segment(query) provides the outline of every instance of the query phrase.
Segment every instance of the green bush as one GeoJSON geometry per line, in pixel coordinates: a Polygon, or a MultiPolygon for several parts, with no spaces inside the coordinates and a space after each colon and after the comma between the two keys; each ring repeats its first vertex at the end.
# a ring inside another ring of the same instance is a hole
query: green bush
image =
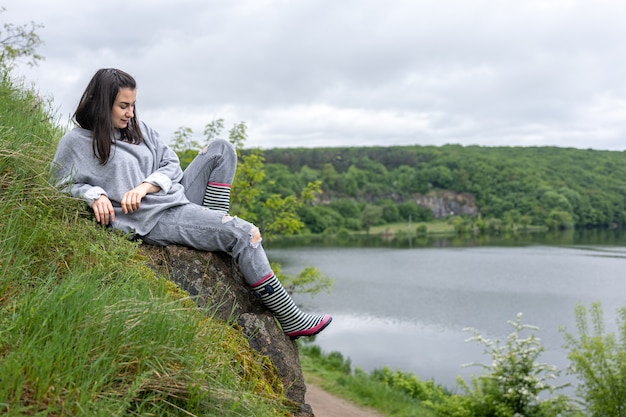
{"type": "Polygon", "coordinates": [[[521,315],[519,313],[516,321],[508,321],[515,329],[508,337],[504,345],[483,337],[474,329],[468,329],[474,334],[468,341],[474,341],[484,345],[484,351],[492,357],[492,365],[474,364],[486,370],[486,374],[472,377],[471,385],[459,378],[458,383],[466,395],[450,397],[450,401],[437,408],[442,415],[461,417],[459,416],[540,417],[574,415],[578,413],[568,397],[554,394],[560,387],[551,386],[548,381],[557,377],[561,372],[554,366],[536,362],[545,349],[533,332],[526,338],[520,337],[523,331],[537,331],[537,327],[521,324],[521,315]],[[543,399],[539,396],[543,393],[551,394],[548,398],[543,399]]]}
{"type": "Polygon", "coordinates": [[[618,310],[617,328],[619,333],[606,332],[603,317],[603,311],[599,302],[592,303],[589,311],[584,305],[577,305],[576,310],[577,337],[569,333],[565,333],[566,341],[566,346],[569,350],[570,367],[569,371],[577,376],[581,382],[578,387],[578,395],[585,400],[587,410],[590,416],[621,417],[626,416],[626,306],[618,310]]]}
{"type": "Polygon", "coordinates": [[[371,375],[373,379],[380,381],[391,388],[403,392],[413,398],[427,404],[438,404],[443,402],[449,397],[450,393],[444,388],[431,380],[427,381],[423,381],[413,374],[400,371],[391,371],[387,366],[382,369],[377,369],[372,371],[371,375]]]}
{"type": "Polygon", "coordinates": [[[349,358],[345,359],[340,352],[334,351],[328,354],[322,353],[321,349],[319,346],[312,344],[306,344],[300,343],[299,346],[300,354],[304,356],[308,356],[316,361],[317,364],[330,371],[336,371],[347,375],[351,374],[351,362],[349,358]]]}
{"type": "MultiPolygon", "coordinates": [[[[350,361],[337,352],[323,353],[318,346],[307,343],[299,342],[299,349],[302,366],[306,380],[308,375],[315,375],[323,380],[322,387],[330,392],[363,406],[375,408],[383,415],[398,417],[435,417],[435,412],[427,405],[422,405],[420,400],[413,397],[405,390],[399,387],[391,386],[394,382],[401,384],[404,374],[400,373],[395,374],[390,371],[374,371],[374,374],[369,374],[359,368],[351,372],[350,367],[350,361]],[[390,376],[387,384],[381,375],[390,376]]],[[[414,382],[411,375],[407,374],[408,387],[414,382]]]]}

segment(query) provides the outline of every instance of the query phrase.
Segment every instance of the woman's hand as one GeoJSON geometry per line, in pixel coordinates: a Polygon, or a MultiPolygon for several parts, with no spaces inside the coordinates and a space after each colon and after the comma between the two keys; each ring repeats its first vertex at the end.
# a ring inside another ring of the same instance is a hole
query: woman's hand
{"type": "Polygon", "coordinates": [[[115,215],[112,203],[105,194],[101,194],[99,198],[94,201],[91,207],[95,215],[97,222],[102,224],[107,225],[115,220],[115,215]]]}
{"type": "Polygon", "coordinates": [[[154,185],[149,183],[143,183],[131,190],[125,193],[122,199],[121,203],[122,211],[126,214],[131,213],[139,209],[141,201],[144,196],[149,193],[154,193],[159,191],[160,187],[154,185]]]}

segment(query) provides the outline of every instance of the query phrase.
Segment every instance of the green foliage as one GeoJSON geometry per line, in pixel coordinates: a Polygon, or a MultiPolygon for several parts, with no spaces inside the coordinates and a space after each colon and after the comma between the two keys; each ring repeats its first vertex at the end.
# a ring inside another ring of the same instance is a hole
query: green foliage
{"type": "Polygon", "coordinates": [[[268,215],[264,219],[267,225],[264,230],[266,236],[280,235],[287,236],[296,234],[305,226],[297,216],[297,210],[300,205],[298,199],[294,196],[290,196],[283,198],[275,194],[269,197],[264,203],[264,207],[268,215]]]}
{"type": "Polygon", "coordinates": [[[181,153],[190,150],[196,150],[200,149],[201,145],[197,141],[193,139],[193,132],[191,128],[187,127],[179,127],[174,133],[174,137],[170,145],[173,151],[177,153],[181,153]]]}
{"type": "Polygon", "coordinates": [[[425,224],[419,224],[416,229],[417,234],[420,235],[424,235],[427,233],[428,229],[427,225],[425,224]]]}
{"type": "Polygon", "coordinates": [[[472,223],[470,219],[464,217],[458,216],[454,216],[449,219],[449,221],[452,225],[457,233],[462,234],[470,232],[472,229],[472,223]]]}
{"type": "Polygon", "coordinates": [[[347,219],[343,217],[334,209],[325,205],[304,205],[298,209],[298,215],[305,225],[308,231],[312,233],[321,233],[337,231],[344,227],[348,229],[355,230],[359,229],[358,219],[350,218],[347,219]]]}
{"type": "Polygon", "coordinates": [[[435,407],[436,404],[440,404],[446,401],[450,397],[450,393],[444,388],[436,384],[433,380],[423,381],[414,374],[400,371],[391,371],[387,366],[382,369],[376,370],[371,372],[371,377],[382,382],[391,388],[398,390],[421,402],[424,406],[435,407]]]}
{"type": "Polygon", "coordinates": [[[341,353],[335,351],[328,354],[323,353],[319,345],[299,343],[299,351],[301,355],[314,359],[316,363],[316,365],[331,371],[337,371],[343,374],[349,375],[352,372],[351,367],[351,362],[349,359],[345,359],[341,353]]]}
{"type": "MultiPolygon", "coordinates": [[[[252,222],[261,222],[263,227],[263,235],[267,239],[277,235],[287,236],[299,233],[304,226],[297,213],[300,208],[314,198],[319,191],[320,187],[320,182],[311,182],[297,194],[284,196],[277,194],[263,194],[263,185],[267,180],[264,164],[263,151],[256,149],[246,154],[242,154],[242,149],[247,139],[247,126],[243,121],[234,125],[229,132],[229,140],[235,147],[238,153],[239,160],[237,173],[233,184],[231,197],[232,201],[232,212],[252,222]]],[[[223,126],[223,120],[219,119],[208,124],[205,131],[208,135],[207,140],[219,135],[223,126]]]]}
{"type": "MultiPolygon", "coordinates": [[[[211,122],[207,123],[204,130],[204,134],[206,138],[207,142],[215,138],[217,138],[223,129],[224,125],[223,119],[216,119],[211,122]]],[[[240,146],[237,146],[237,143],[233,142],[236,146],[237,149],[240,149],[240,146]]],[[[235,132],[241,131],[241,129],[236,129],[235,132]]]]}
{"type": "Polygon", "coordinates": [[[485,369],[487,373],[472,378],[471,387],[460,378],[458,382],[465,393],[464,397],[443,406],[441,410],[446,415],[459,416],[459,408],[466,409],[466,416],[492,416],[505,417],[524,416],[529,417],[573,415],[576,411],[568,398],[562,395],[554,395],[555,391],[561,388],[550,385],[548,381],[559,376],[559,370],[554,366],[537,362],[544,348],[534,333],[538,328],[520,323],[522,314],[518,314],[516,321],[508,321],[515,329],[508,337],[504,345],[481,336],[475,329],[468,329],[474,334],[469,340],[483,344],[485,352],[492,357],[492,365],[474,364],[485,369]],[[540,395],[545,392],[551,394],[551,398],[541,399],[540,395]],[[532,331],[529,336],[522,338],[521,333],[525,331],[532,331]]]}
{"type": "MultiPolygon", "coordinates": [[[[282,177],[292,174],[286,187],[294,187],[306,177],[322,180],[321,200],[336,211],[332,204],[335,200],[351,199],[363,209],[365,203],[377,205],[379,201],[389,200],[396,204],[403,220],[407,222],[407,209],[418,194],[424,195],[441,190],[449,190],[474,196],[483,220],[497,219],[502,223],[501,232],[506,230],[527,229],[530,225],[545,226],[556,230],[577,227],[593,227],[600,228],[626,225],[626,188],[623,180],[626,176],[626,153],[622,152],[549,147],[491,147],[448,145],[438,147],[417,146],[311,148],[268,149],[264,151],[267,165],[281,167],[282,177]]],[[[381,220],[392,224],[393,213],[387,212],[381,220]]],[[[346,227],[347,217],[342,213],[342,227],[346,227]]],[[[490,229],[481,229],[485,232],[491,233],[490,229]]],[[[418,221],[430,221],[427,217],[418,221]]]]}
{"type": "MultiPolygon", "coordinates": [[[[385,378],[391,371],[373,371],[370,375],[360,369],[351,370],[350,359],[345,359],[340,352],[325,353],[316,345],[299,342],[299,349],[302,366],[305,376],[311,374],[323,379],[322,387],[327,390],[363,406],[375,408],[382,414],[396,417],[435,416],[436,414],[428,404],[428,400],[423,402],[412,396],[401,387],[410,386],[415,382],[409,374],[396,373],[393,378],[385,378]],[[404,374],[409,384],[402,383],[404,374]],[[399,387],[393,384],[398,383],[399,387]]],[[[433,392],[438,391],[437,387],[433,385],[433,392]]],[[[430,382],[424,384],[430,387],[430,382]]]]}
{"type": "Polygon", "coordinates": [[[572,229],[574,226],[574,222],[572,216],[569,212],[556,210],[552,210],[549,214],[545,222],[547,227],[551,230],[563,230],[572,229]]]}
{"type": "Polygon", "coordinates": [[[295,196],[290,196],[282,197],[277,194],[271,194],[263,204],[266,214],[264,218],[266,226],[265,234],[270,236],[287,236],[299,233],[303,229],[304,224],[299,217],[299,210],[315,198],[320,189],[320,183],[317,181],[309,183],[301,192],[299,197],[295,196]]]}
{"type": "Polygon", "coordinates": [[[417,222],[421,221],[425,222],[432,221],[434,218],[432,210],[418,205],[412,201],[408,201],[397,204],[398,208],[400,219],[404,221],[412,221],[417,222]]]}
{"type": "Polygon", "coordinates": [[[452,394],[432,381],[422,381],[415,375],[385,368],[375,370],[368,374],[358,369],[351,371],[349,361],[339,353],[324,354],[318,346],[310,344],[300,344],[301,362],[305,373],[311,373],[322,378],[324,388],[364,405],[373,406],[388,415],[401,416],[429,415],[429,411],[438,416],[461,417],[493,417],[612,416],[624,416],[626,411],[626,307],[619,308],[617,323],[618,334],[606,332],[600,303],[595,302],[588,311],[582,304],[576,307],[577,336],[566,332],[566,346],[569,350],[570,372],[579,377],[578,395],[584,400],[585,410],[580,410],[573,399],[557,392],[565,386],[554,386],[549,383],[561,373],[555,366],[537,362],[545,349],[535,334],[537,327],[522,324],[520,313],[515,321],[509,321],[515,330],[508,336],[505,344],[485,338],[472,328],[470,340],[482,344],[492,360],[491,364],[474,364],[487,372],[471,378],[471,385],[459,378],[458,383],[463,393],[452,394]],[[523,337],[524,332],[531,333],[523,337]]]}
{"type": "Polygon", "coordinates": [[[566,333],[566,346],[569,350],[568,357],[570,361],[570,372],[576,375],[581,382],[578,387],[578,395],[585,400],[587,410],[590,416],[610,416],[621,417],[626,416],[626,306],[618,309],[617,334],[605,330],[602,307],[599,302],[594,302],[589,310],[584,306],[580,304],[576,306],[576,321],[578,333],[577,337],[570,333],[566,333]]]}
{"type": "MultiPolygon", "coordinates": [[[[25,59],[27,64],[31,66],[37,65],[39,61],[45,59],[35,51],[44,43],[36,32],[38,29],[43,28],[43,25],[32,22],[30,24],[20,25],[18,26],[11,23],[5,23],[0,31],[0,67],[6,70],[12,67],[15,62],[21,59],[25,59]]],[[[0,14],[5,13],[7,8],[0,6],[0,14]]]]}
{"type": "Polygon", "coordinates": [[[309,294],[312,296],[323,291],[329,293],[332,289],[334,285],[334,280],[324,275],[317,268],[309,266],[304,268],[297,276],[283,273],[280,264],[272,263],[272,269],[287,291],[291,294],[297,293],[302,294],[309,294]]]}
{"type": "Polygon", "coordinates": [[[368,232],[372,226],[377,225],[382,223],[383,213],[383,208],[379,206],[368,204],[364,208],[361,214],[360,223],[362,229],[368,232]]]}
{"type": "Polygon", "coordinates": [[[258,222],[262,217],[261,189],[259,185],[265,178],[265,172],[263,169],[263,152],[256,149],[253,153],[240,157],[236,176],[231,191],[231,212],[241,217],[253,222],[258,222]]]}
{"type": "Polygon", "coordinates": [[[171,143],[171,147],[174,152],[176,152],[179,158],[182,169],[185,169],[197,155],[198,151],[201,147],[200,143],[193,139],[193,130],[187,127],[179,127],[174,133],[174,137],[171,143]]]}

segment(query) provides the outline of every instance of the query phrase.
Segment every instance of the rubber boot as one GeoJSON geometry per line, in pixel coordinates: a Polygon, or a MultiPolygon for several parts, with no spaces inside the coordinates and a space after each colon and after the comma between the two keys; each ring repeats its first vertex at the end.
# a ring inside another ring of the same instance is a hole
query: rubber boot
{"type": "Polygon", "coordinates": [[[292,339],[296,339],[301,336],[312,336],[319,333],[330,324],[333,318],[329,315],[313,315],[302,312],[296,305],[275,275],[272,275],[261,280],[252,286],[254,293],[262,300],[264,304],[274,315],[280,324],[284,333],[292,339]]]}

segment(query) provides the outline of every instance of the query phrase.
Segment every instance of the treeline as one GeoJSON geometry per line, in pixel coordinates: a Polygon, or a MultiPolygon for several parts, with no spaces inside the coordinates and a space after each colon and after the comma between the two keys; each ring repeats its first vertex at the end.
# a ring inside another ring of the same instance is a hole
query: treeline
{"type": "Polygon", "coordinates": [[[490,147],[453,145],[437,146],[415,146],[321,148],[276,148],[263,151],[267,180],[262,185],[262,192],[267,195],[277,194],[282,196],[295,195],[310,182],[320,181],[322,192],[317,203],[300,208],[299,215],[311,232],[365,229],[372,225],[412,220],[416,222],[432,220],[432,211],[416,205],[416,197],[442,190],[472,194],[481,214],[464,222],[474,228],[482,229],[490,222],[516,227],[532,225],[546,226],[551,229],[620,227],[626,225],[626,152],[552,147],[490,147]]]}

